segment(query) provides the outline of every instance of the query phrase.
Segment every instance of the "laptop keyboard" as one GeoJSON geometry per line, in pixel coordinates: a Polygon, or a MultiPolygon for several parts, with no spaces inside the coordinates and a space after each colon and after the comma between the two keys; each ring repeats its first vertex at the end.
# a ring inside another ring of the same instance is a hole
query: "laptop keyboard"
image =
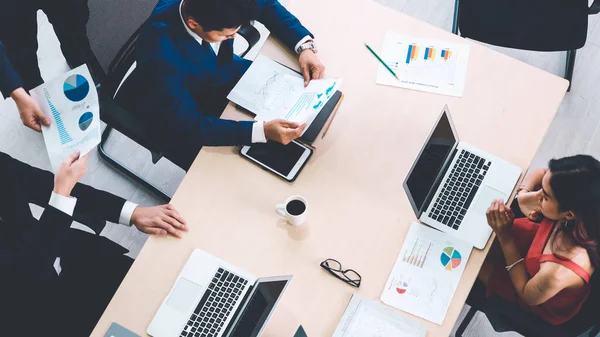
{"type": "Polygon", "coordinates": [[[215,337],[223,328],[224,323],[235,305],[238,301],[243,289],[247,285],[248,281],[226,270],[219,268],[198,305],[194,311],[180,335],[180,337],[215,337]]]}
{"type": "Polygon", "coordinates": [[[489,169],[491,162],[465,150],[461,150],[459,156],[437,198],[431,210],[428,215],[431,219],[436,220],[453,229],[458,229],[482,182],[489,169]]]}

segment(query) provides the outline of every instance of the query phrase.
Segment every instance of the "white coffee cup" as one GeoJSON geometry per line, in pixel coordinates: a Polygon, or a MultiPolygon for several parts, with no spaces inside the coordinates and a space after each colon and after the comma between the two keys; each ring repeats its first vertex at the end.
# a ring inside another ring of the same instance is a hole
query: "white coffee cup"
{"type": "Polygon", "coordinates": [[[307,216],[307,204],[305,199],[299,195],[295,195],[287,199],[284,204],[280,204],[276,205],[276,213],[281,216],[285,218],[290,224],[294,226],[298,226],[303,225],[305,221],[307,216]]]}

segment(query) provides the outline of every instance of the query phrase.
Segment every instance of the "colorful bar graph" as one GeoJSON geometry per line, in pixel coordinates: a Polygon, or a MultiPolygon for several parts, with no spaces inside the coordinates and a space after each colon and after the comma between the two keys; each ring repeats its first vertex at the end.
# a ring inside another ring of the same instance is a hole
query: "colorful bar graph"
{"type": "Polygon", "coordinates": [[[450,57],[451,57],[452,53],[453,52],[447,49],[443,50],[442,49],[441,56],[446,62],[450,57]]]}
{"type": "Polygon", "coordinates": [[[411,251],[406,250],[403,256],[402,261],[420,268],[423,268],[424,264],[426,260],[432,244],[431,243],[427,244],[420,243],[418,239],[417,239],[411,251]]]}
{"type": "Polygon", "coordinates": [[[427,47],[425,50],[424,56],[424,60],[434,60],[435,56],[435,48],[427,47]]]}
{"type": "Polygon", "coordinates": [[[409,45],[407,53],[406,62],[406,64],[410,64],[411,61],[416,59],[418,56],[419,51],[419,47],[415,45],[409,45]]]}

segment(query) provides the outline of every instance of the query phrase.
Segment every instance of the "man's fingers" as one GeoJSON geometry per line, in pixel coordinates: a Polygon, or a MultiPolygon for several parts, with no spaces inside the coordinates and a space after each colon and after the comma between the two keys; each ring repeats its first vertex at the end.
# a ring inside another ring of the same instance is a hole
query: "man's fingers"
{"type": "Polygon", "coordinates": [[[142,231],[147,234],[161,236],[165,236],[167,233],[167,231],[163,229],[159,228],[143,228],[143,230],[142,231]]]}
{"type": "Polygon", "coordinates": [[[165,218],[161,218],[161,220],[157,223],[158,227],[159,227],[165,230],[170,234],[178,238],[181,238],[181,235],[177,229],[172,225],[168,222],[167,223],[166,216],[165,218]]]}
{"type": "Polygon", "coordinates": [[[309,83],[311,78],[310,75],[310,70],[308,66],[303,66],[302,69],[304,80],[304,86],[306,87],[309,83]]]}
{"type": "Polygon", "coordinates": [[[287,128],[296,128],[300,125],[298,123],[290,121],[283,119],[278,119],[277,122],[279,125],[280,126],[287,128]]]}
{"type": "Polygon", "coordinates": [[[323,78],[324,68],[319,66],[315,66],[312,75],[312,79],[321,79],[323,78]]]}
{"type": "Polygon", "coordinates": [[[78,159],[80,155],[80,151],[78,150],[77,150],[66,159],[65,162],[70,166],[78,159]]]}
{"type": "Polygon", "coordinates": [[[184,224],[171,214],[165,213],[163,220],[177,229],[186,230],[186,226],[184,224]]]}
{"type": "Polygon", "coordinates": [[[184,218],[174,209],[170,210],[168,210],[165,212],[167,216],[171,217],[178,221],[181,225],[181,228],[187,228],[187,224],[184,218]]]}
{"type": "Polygon", "coordinates": [[[29,121],[23,124],[28,127],[37,132],[41,132],[42,131],[41,126],[37,121],[29,121]]]}

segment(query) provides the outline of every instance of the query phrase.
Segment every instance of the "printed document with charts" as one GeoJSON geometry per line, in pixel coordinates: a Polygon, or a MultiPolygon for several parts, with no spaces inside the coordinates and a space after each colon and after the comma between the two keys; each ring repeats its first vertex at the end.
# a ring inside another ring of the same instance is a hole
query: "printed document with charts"
{"type": "Polygon", "coordinates": [[[413,223],[410,228],[382,295],[381,299],[384,303],[440,325],[442,324],[472,250],[472,246],[462,241],[423,224],[413,223]]]}
{"type": "Polygon", "coordinates": [[[376,83],[386,85],[459,97],[463,96],[470,50],[469,44],[460,44],[443,41],[412,37],[388,32],[385,36],[382,52],[383,61],[396,73],[400,80],[396,79],[382,64],[379,68],[376,83]]]}
{"type": "Polygon", "coordinates": [[[43,84],[31,90],[31,95],[40,106],[45,115],[51,120],[51,126],[41,128],[53,171],[56,172],[63,160],[78,150],[83,157],[101,142],[101,128],[100,124],[98,95],[91,74],[85,64],[68,72],[49,82],[43,84]]]}
{"type": "Polygon", "coordinates": [[[425,337],[427,333],[427,329],[422,325],[409,319],[400,313],[394,311],[380,304],[364,298],[357,294],[354,294],[351,299],[343,316],[339,324],[332,337],[425,337]]]}
{"type": "Polygon", "coordinates": [[[232,102],[256,115],[255,119],[259,121],[269,121],[275,119],[284,119],[302,124],[306,122],[308,127],[341,85],[341,79],[337,78],[313,80],[305,88],[303,78],[300,74],[260,54],[227,97],[232,102]]]}

